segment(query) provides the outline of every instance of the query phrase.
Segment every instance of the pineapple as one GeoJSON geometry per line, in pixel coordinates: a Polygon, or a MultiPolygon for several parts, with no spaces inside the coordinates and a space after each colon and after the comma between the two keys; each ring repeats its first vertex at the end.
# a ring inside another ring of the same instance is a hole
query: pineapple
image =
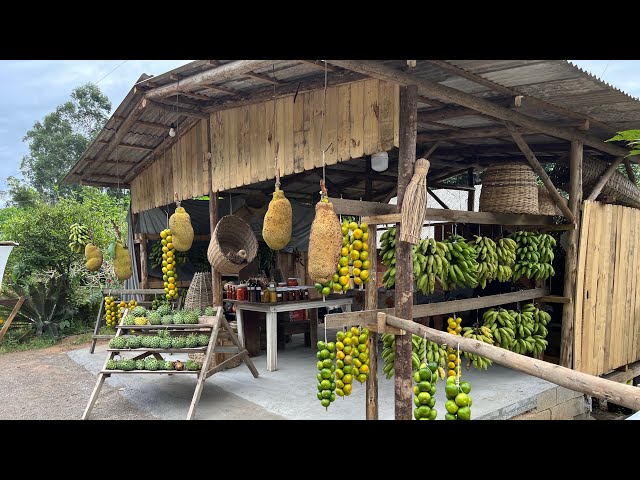
{"type": "Polygon", "coordinates": [[[144,361],[145,365],[145,369],[153,371],[158,370],[159,365],[158,364],[158,360],[153,357],[146,357],[144,361]]]}
{"type": "Polygon", "coordinates": [[[210,306],[209,306],[205,308],[204,313],[205,316],[213,316],[216,314],[216,310],[214,307],[210,306]]]}
{"type": "Polygon", "coordinates": [[[122,349],[127,348],[127,341],[125,337],[119,336],[121,337],[115,337],[110,340],[109,344],[109,348],[116,349],[122,349]]]}
{"type": "Polygon", "coordinates": [[[189,311],[185,312],[184,321],[185,324],[198,324],[198,322],[199,312],[197,311],[191,310],[193,311],[189,311]]]}
{"type": "Polygon", "coordinates": [[[176,336],[172,338],[172,348],[185,348],[185,337],[183,336],[176,336]]]}
{"type": "Polygon", "coordinates": [[[188,348],[196,348],[198,345],[198,340],[197,335],[193,334],[191,334],[186,337],[185,342],[185,347],[188,348]]]}
{"type": "Polygon", "coordinates": [[[132,315],[128,314],[125,318],[124,316],[123,325],[130,326],[135,324],[135,317],[132,315]]]}
{"type": "Polygon", "coordinates": [[[135,349],[140,348],[140,337],[136,336],[131,336],[127,338],[127,348],[131,349],[135,349]]]}
{"type": "Polygon", "coordinates": [[[209,341],[209,336],[204,334],[200,334],[198,335],[197,336],[197,341],[198,345],[203,347],[208,345],[209,341]]]}
{"type": "Polygon", "coordinates": [[[173,315],[168,314],[163,316],[162,315],[161,322],[164,325],[170,325],[174,323],[174,320],[173,315]]]}
{"type": "Polygon", "coordinates": [[[202,366],[202,364],[198,362],[192,360],[188,360],[185,365],[186,370],[195,371],[200,370],[202,366]]]}
{"type": "Polygon", "coordinates": [[[150,336],[149,344],[149,348],[155,349],[160,348],[160,341],[161,341],[160,337],[156,336],[150,336]]]}
{"type": "Polygon", "coordinates": [[[122,361],[121,369],[126,371],[130,371],[135,369],[136,364],[135,360],[131,359],[126,359],[122,361]]]}
{"type": "Polygon", "coordinates": [[[154,337],[150,336],[146,336],[146,335],[141,337],[141,347],[148,348],[152,348],[151,345],[151,339],[154,337]]]}
{"type": "Polygon", "coordinates": [[[135,361],[135,369],[138,370],[144,370],[145,368],[145,364],[144,360],[140,359],[135,361]]]}
{"type": "Polygon", "coordinates": [[[183,311],[177,311],[173,316],[173,320],[174,324],[185,324],[185,312],[183,311]]]}
{"type": "Polygon", "coordinates": [[[146,317],[147,313],[147,310],[142,306],[137,306],[131,310],[131,314],[135,317],[146,317]]]}
{"type": "Polygon", "coordinates": [[[163,370],[173,370],[173,362],[169,361],[164,361],[163,370]]]}
{"type": "Polygon", "coordinates": [[[149,313],[148,320],[151,325],[160,325],[162,317],[161,316],[157,311],[156,311],[149,313]]]}
{"type": "MultiPolygon", "coordinates": [[[[148,321],[146,317],[135,317],[134,322],[134,324],[140,326],[147,325],[148,321]]],[[[138,308],[137,306],[136,308],[138,308]]]]}
{"type": "Polygon", "coordinates": [[[159,344],[159,348],[164,349],[168,349],[172,348],[172,341],[171,337],[162,337],[164,338],[160,338],[159,344]]]}
{"type": "Polygon", "coordinates": [[[117,361],[113,360],[114,359],[109,359],[106,364],[106,369],[111,370],[115,370],[117,367],[117,361]]]}
{"type": "Polygon", "coordinates": [[[159,306],[156,311],[161,317],[171,314],[171,306],[168,304],[163,304],[159,306]]]}

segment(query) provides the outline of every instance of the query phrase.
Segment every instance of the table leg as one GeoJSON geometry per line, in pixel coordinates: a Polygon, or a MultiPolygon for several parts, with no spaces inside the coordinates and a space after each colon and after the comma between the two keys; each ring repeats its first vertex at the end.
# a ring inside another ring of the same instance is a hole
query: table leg
{"type": "Polygon", "coordinates": [[[267,344],[267,371],[273,371],[277,370],[277,312],[266,312],[267,344]]]}
{"type": "Polygon", "coordinates": [[[309,309],[310,336],[311,348],[315,348],[318,340],[318,312],[317,308],[309,309]]]}
{"type": "Polygon", "coordinates": [[[239,343],[244,347],[245,346],[244,331],[243,321],[242,314],[242,310],[238,308],[236,308],[236,319],[238,339],[239,343]]]}

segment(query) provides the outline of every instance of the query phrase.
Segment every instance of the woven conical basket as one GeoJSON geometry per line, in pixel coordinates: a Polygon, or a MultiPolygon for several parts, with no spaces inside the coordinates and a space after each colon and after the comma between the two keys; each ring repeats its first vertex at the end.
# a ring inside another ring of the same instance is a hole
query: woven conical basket
{"type": "Polygon", "coordinates": [[[213,306],[212,280],[211,272],[199,272],[194,275],[187,293],[184,305],[184,309],[191,310],[196,309],[200,309],[202,310],[209,306],[213,306]]]}
{"type": "Polygon", "coordinates": [[[234,215],[228,215],[221,218],[213,231],[208,249],[208,259],[211,265],[219,272],[223,274],[230,275],[237,274],[247,265],[253,261],[257,254],[258,244],[256,237],[250,225],[239,217],[234,215]],[[233,262],[228,255],[234,256],[241,250],[246,251],[246,262],[240,263],[233,262]]]}

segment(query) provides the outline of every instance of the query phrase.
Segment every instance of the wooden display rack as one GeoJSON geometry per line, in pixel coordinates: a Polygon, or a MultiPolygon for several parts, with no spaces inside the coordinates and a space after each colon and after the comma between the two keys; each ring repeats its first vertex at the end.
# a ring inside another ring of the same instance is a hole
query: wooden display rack
{"type": "MultiPolygon", "coordinates": [[[[106,324],[102,318],[104,309],[104,299],[106,296],[119,295],[161,295],[164,297],[165,293],[164,289],[102,289],[102,298],[92,337],[92,344],[90,348],[89,353],[93,354],[94,353],[97,340],[102,339],[112,339],[115,335],[106,334],[102,335],[98,334],[101,325],[106,324]]],[[[139,302],[139,305],[143,305],[147,304],[151,306],[151,302],[139,302]]]]}
{"type": "Polygon", "coordinates": [[[187,416],[187,420],[191,420],[195,416],[195,411],[201,395],[205,380],[214,374],[222,370],[235,359],[240,358],[247,366],[256,379],[259,374],[248,355],[247,350],[243,348],[224,316],[222,307],[219,307],[216,315],[211,317],[199,317],[199,320],[205,322],[196,324],[127,326],[122,325],[122,320],[116,328],[116,336],[121,336],[125,330],[139,330],[144,333],[149,333],[161,330],[170,330],[178,332],[201,333],[210,333],[209,343],[206,347],[173,349],[152,349],[143,347],[136,349],[125,349],[121,350],[109,348],[107,358],[98,376],[97,382],[82,417],[83,420],[87,419],[94,406],[105,379],[114,374],[196,374],[198,378],[193,396],[187,416]],[[119,370],[110,370],[106,368],[107,362],[123,351],[140,353],[132,359],[137,360],[152,356],[159,360],[164,360],[161,353],[204,353],[202,368],[196,371],[183,370],[179,371],[171,370],[133,370],[129,371],[119,370]],[[213,353],[233,353],[234,355],[214,367],[208,368],[213,353]],[[215,346],[221,328],[231,339],[235,346],[215,346]]]}

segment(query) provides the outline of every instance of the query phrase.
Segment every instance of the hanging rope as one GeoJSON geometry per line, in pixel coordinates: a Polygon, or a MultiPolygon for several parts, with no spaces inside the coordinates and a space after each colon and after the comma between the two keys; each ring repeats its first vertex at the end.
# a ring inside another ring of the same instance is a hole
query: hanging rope
{"type": "MultiPolygon", "coordinates": [[[[273,111],[274,109],[272,124],[273,135],[274,145],[274,160],[275,182],[275,190],[278,191],[281,185],[280,180],[280,171],[278,167],[278,163],[279,143],[277,133],[277,117],[276,94],[276,84],[274,80],[273,85],[273,111]]],[[[272,67],[272,74],[275,79],[275,62],[272,67]]]]}
{"type": "Polygon", "coordinates": [[[460,363],[456,365],[456,385],[459,389],[460,383],[461,371],[460,364],[461,364],[460,357],[460,350],[459,343],[457,343],[457,359],[460,363]]]}
{"type": "Polygon", "coordinates": [[[322,171],[321,192],[322,198],[327,198],[327,193],[325,184],[326,178],[326,171],[325,154],[327,150],[332,146],[332,142],[325,148],[323,148],[323,136],[326,111],[327,76],[327,63],[324,59],[324,82],[323,105],[321,120],[320,140],[319,144],[322,152],[322,171]]]}

